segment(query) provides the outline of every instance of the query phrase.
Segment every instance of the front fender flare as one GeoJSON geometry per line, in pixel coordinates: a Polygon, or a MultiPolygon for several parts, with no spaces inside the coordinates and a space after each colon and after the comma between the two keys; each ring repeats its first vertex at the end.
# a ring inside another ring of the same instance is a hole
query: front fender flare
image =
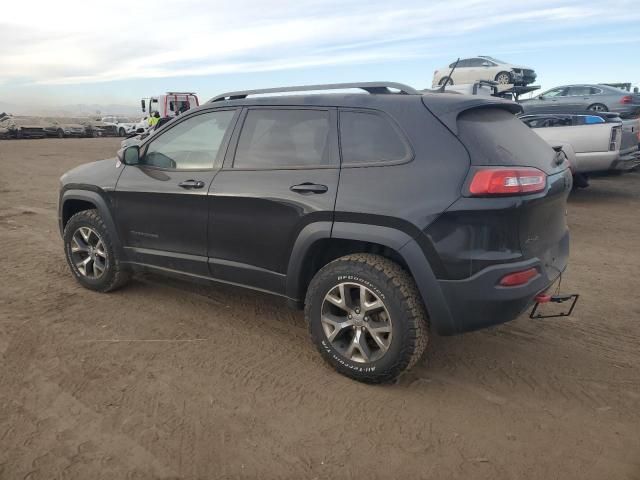
{"type": "Polygon", "coordinates": [[[108,229],[113,243],[113,248],[122,255],[122,246],[108,202],[99,191],[90,190],[86,190],[79,188],[71,188],[64,191],[61,195],[59,203],[58,220],[61,237],[64,233],[63,215],[65,203],[70,200],[81,200],[94,204],[108,229]]]}

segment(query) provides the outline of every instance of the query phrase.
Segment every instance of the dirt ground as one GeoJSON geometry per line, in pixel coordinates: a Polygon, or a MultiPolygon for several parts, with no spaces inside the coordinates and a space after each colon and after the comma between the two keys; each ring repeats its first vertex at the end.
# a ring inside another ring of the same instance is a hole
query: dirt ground
{"type": "Polygon", "coordinates": [[[366,386],[339,376],[327,367],[309,341],[302,314],[288,309],[278,298],[226,286],[205,287],[151,276],[136,279],[129,287],[111,294],[93,293],[78,286],[66,266],[56,222],[58,178],[67,169],[87,161],[114,156],[118,139],[0,141],[0,479],[211,479],[216,478],[447,479],[640,479],[640,173],[594,179],[590,188],[571,195],[568,209],[573,251],[563,290],[580,292],[581,296],[574,318],[533,321],[523,317],[507,325],[457,337],[433,338],[429,354],[394,386],[366,386]]]}

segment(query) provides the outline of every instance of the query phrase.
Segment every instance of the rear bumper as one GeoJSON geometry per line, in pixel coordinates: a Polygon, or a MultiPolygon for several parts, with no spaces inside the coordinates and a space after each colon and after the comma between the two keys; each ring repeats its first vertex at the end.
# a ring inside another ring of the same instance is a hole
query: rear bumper
{"type": "MultiPolygon", "coordinates": [[[[450,334],[471,331],[507,322],[515,319],[535,303],[534,298],[540,293],[546,291],[566,268],[566,257],[551,267],[540,259],[536,258],[521,262],[498,265],[486,268],[474,276],[464,280],[440,280],[439,284],[452,318],[452,323],[456,328],[454,332],[439,332],[443,334],[450,334]],[[499,285],[499,281],[507,274],[528,269],[533,267],[538,268],[539,274],[524,285],[513,287],[504,287],[499,285]]],[[[568,252],[568,245],[569,239],[568,234],[563,241],[562,250],[568,252]]]]}
{"type": "Polygon", "coordinates": [[[535,296],[549,288],[566,268],[569,254],[569,234],[568,230],[559,243],[552,249],[544,253],[543,258],[536,257],[521,261],[497,264],[487,267],[468,278],[459,280],[448,280],[436,279],[420,248],[415,241],[411,241],[400,251],[408,265],[420,292],[429,314],[432,327],[439,335],[452,335],[475,330],[507,322],[515,319],[534,303],[535,296]],[[540,273],[524,285],[515,287],[503,287],[498,284],[501,278],[510,273],[525,270],[535,266],[540,273]]]}

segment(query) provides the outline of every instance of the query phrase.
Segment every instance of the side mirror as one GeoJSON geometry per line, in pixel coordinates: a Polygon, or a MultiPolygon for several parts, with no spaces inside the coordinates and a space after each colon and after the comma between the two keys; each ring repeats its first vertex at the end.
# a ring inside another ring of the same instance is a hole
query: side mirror
{"type": "Polygon", "coordinates": [[[538,97],[539,100],[543,100],[545,99],[544,95],[540,94],[538,97]]]}
{"type": "Polygon", "coordinates": [[[145,111],[146,113],[146,104],[144,99],[141,99],[141,106],[143,114],[145,111]]]}
{"type": "Polygon", "coordinates": [[[489,67],[492,65],[488,62],[483,62],[482,65],[484,67],[489,67]]]}
{"type": "Polygon", "coordinates": [[[138,165],[139,161],[140,150],[138,145],[131,145],[120,149],[117,153],[117,157],[120,162],[126,165],[138,165]]]}

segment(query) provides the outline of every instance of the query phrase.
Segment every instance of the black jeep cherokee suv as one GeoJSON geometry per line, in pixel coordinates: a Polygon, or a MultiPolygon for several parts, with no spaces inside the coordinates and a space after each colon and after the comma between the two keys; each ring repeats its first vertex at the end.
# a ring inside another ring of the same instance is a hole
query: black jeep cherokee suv
{"type": "Polygon", "coordinates": [[[440,93],[422,94],[401,84],[367,83],[316,86],[229,93],[216,98],[169,123],[141,143],[121,150],[117,158],[78,166],[63,176],[58,213],[67,261],[77,280],[87,288],[107,293],[125,284],[132,271],[145,269],[244,286],[282,296],[293,306],[303,307],[313,341],[326,360],[341,373],[365,382],[389,381],[417,362],[426,347],[430,328],[441,334],[454,334],[512,320],[533,304],[534,297],[548,289],[566,267],[569,245],[564,206],[572,184],[568,164],[514,115],[521,107],[501,100],[440,93]],[[338,93],[264,96],[272,92],[339,89],[338,93]],[[348,88],[360,88],[367,93],[343,93],[348,88]]]}

